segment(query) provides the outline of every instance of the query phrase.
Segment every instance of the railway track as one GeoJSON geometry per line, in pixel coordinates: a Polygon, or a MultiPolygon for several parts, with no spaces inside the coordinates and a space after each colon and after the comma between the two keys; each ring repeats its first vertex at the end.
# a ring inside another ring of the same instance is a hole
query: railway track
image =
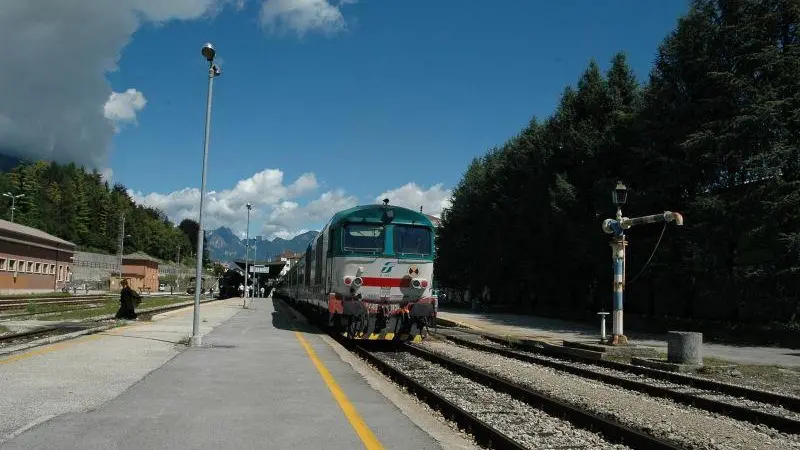
{"type": "Polygon", "coordinates": [[[761,392],[753,390],[752,396],[760,399],[756,400],[737,396],[742,391],[738,386],[731,390],[731,386],[724,383],[709,383],[703,388],[678,382],[688,378],[690,383],[695,382],[690,377],[667,381],[626,371],[628,365],[619,363],[612,369],[586,363],[566,362],[533,353],[503,348],[498,344],[490,345],[457,337],[452,335],[446,335],[447,339],[461,346],[479,351],[496,354],[522,361],[544,366],[656,397],[667,398],[680,403],[756,424],[762,424],[786,433],[800,433],[800,415],[792,408],[796,408],[796,398],[777,395],[765,396],[761,392]]]}
{"type": "Polygon", "coordinates": [[[576,355],[552,352],[546,347],[533,347],[525,346],[496,337],[480,333],[448,329],[440,327],[436,333],[445,336],[452,336],[455,340],[459,339],[459,335],[466,335],[477,336],[506,348],[518,350],[524,353],[534,354],[557,361],[572,361],[592,366],[621,371],[640,376],[683,385],[700,389],[711,390],[759,402],[781,406],[792,411],[800,413],[800,397],[786,395],[735,384],[721,382],[700,377],[608,360],[587,358],[576,355]]]}
{"type": "Polygon", "coordinates": [[[397,383],[405,387],[430,406],[471,433],[480,444],[495,449],[573,448],[598,449],[681,449],[679,445],[650,435],[501,378],[484,371],[465,365],[453,359],[424,350],[411,344],[403,344],[395,351],[385,352],[369,350],[365,345],[355,344],[352,350],[397,383]]]}
{"type": "Polygon", "coordinates": [[[8,298],[0,299],[0,311],[14,310],[27,308],[30,305],[38,306],[49,305],[69,305],[90,304],[104,301],[112,296],[102,294],[100,295],[93,295],[62,297],[30,297],[8,298]]]}
{"type": "MultiPolygon", "coordinates": [[[[89,318],[80,322],[63,322],[55,324],[51,326],[40,328],[23,332],[0,335],[0,349],[7,347],[19,345],[38,340],[100,327],[102,322],[113,320],[112,314],[89,318]]],[[[154,315],[191,306],[194,302],[188,301],[174,304],[145,309],[136,312],[140,320],[148,321],[154,315]]],[[[202,304],[217,301],[222,299],[207,299],[200,302],[202,304]]]]}

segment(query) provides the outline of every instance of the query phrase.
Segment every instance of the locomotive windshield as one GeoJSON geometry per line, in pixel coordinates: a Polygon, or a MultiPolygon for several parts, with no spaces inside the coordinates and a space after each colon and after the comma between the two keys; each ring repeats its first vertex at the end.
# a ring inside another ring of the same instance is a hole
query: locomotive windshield
{"type": "Polygon", "coordinates": [[[399,225],[395,225],[393,238],[394,242],[394,252],[399,255],[412,255],[427,256],[431,254],[431,233],[430,229],[416,226],[399,225]]]}
{"type": "Polygon", "coordinates": [[[347,224],[344,228],[343,249],[346,251],[351,251],[373,253],[382,253],[384,250],[384,226],[380,225],[362,224],[347,224]]]}

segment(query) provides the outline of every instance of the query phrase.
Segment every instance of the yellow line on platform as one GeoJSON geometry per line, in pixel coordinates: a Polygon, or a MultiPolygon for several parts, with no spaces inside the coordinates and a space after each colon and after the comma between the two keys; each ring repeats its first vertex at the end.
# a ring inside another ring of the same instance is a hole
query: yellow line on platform
{"type": "Polygon", "coordinates": [[[352,426],[361,439],[367,450],[383,450],[383,446],[365,423],[355,408],[338,385],[330,373],[304,338],[300,332],[295,332],[296,337],[304,348],[334,397],[352,426]]]}

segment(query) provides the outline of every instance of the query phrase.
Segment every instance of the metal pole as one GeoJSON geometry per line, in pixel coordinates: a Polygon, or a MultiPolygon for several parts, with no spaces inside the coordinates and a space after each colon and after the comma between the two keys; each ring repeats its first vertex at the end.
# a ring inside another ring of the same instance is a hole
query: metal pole
{"type": "Polygon", "coordinates": [[[624,231],[634,225],[673,221],[679,226],[683,226],[683,218],[681,214],[667,211],[661,214],[634,218],[632,219],[624,217],[618,207],[616,219],[605,219],[602,228],[607,234],[614,234],[611,241],[614,278],[613,283],[613,300],[612,333],[611,344],[627,344],[629,339],[624,335],[623,322],[623,296],[625,284],[626,260],[626,249],[627,243],[624,231]]]}
{"type": "Polygon", "coordinates": [[[624,334],[623,325],[623,299],[625,279],[624,269],[626,240],[624,235],[613,238],[611,244],[614,276],[613,287],[613,305],[612,328],[612,344],[627,344],[627,338],[624,334]]]}
{"type": "Polygon", "coordinates": [[[14,221],[15,206],[16,196],[12,196],[11,219],[12,224],[14,221]]]}
{"type": "Polygon", "coordinates": [[[243,308],[246,308],[246,300],[248,297],[248,268],[249,246],[249,218],[251,206],[248,202],[247,207],[247,215],[246,238],[246,242],[245,265],[245,274],[244,293],[243,308]]]}
{"type": "Polygon", "coordinates": [[[201,337],[199,334],[199,325],[200,321],[199,312],[202,269],[203,241],[203,210],[206,185],[208,150],[210,132],[211,110],[212,103],[213,81],[215,74],[213,61],[209,61],[209,67],[206,116],[205,124],[204,149],[202,168],[201,191],[200,198],[198,228],[196,266],[195,296],[194,300],[193,323],[193,328],[191,342],[192,347],[197,347],[201,345],[201,337]]]}
{"type": "Polygon", "coordinates": [[[123,263],[124,251],[125,227],[125,217],[124,212],[121,216],[121,226],[120,249],[119,275],[120,281],[122,278],[123,263]]]}

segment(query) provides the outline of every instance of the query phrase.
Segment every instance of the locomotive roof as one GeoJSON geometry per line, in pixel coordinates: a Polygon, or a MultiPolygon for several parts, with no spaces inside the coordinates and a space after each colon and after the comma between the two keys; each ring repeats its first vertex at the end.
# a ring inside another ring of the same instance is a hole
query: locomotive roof
{"type": "Polygon", "coordinates": [[[417,211],[410,209],[394,205],[374,205],[362,205],[338,212],[331,218],[330,225],[334,226],[346,221],[351,222],[361,221],[375,223],[380,223],[385,209],[390,209],[394,210],[394,217],[391,223],[413,224],[432,227],[433,225],[429,218],[425,215],[417,211]]]}

